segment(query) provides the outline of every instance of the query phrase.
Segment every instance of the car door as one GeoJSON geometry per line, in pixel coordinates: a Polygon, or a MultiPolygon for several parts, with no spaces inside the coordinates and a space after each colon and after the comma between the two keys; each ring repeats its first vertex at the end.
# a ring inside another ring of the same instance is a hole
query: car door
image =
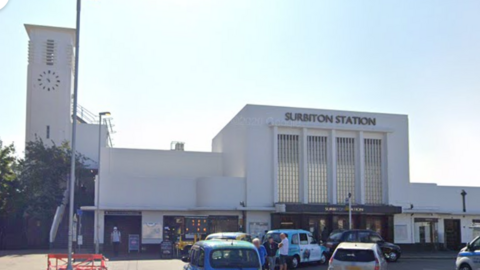
{"type": "Polygon", "coordinates": [[[380,263],[380,270],[387,270],[387,262],[384,255],[382,251],[378,245],[376,245],[377,260],[378,259],[380,263]]]}
{"type": "Polygon", "coordinates": [[[307,235],[310,248],[310,260],[313,261],[319,261],[321,258],[321,249],[318,243],[311,233],[307,234],[307,235]]]}
{"type": "Polygon", "coordinates": [[[478,239],[471,243],[470,246],[470,252],[474,253],[473,254],[472,258],[472,262],[474,265],[474,269],[480,269],[480,238],[478,238],[478,239]]]}
{"type": "Polygon", "coordinates": [[[311,249],[308,237],[306,233],[299,233],[299,238],[300,242],[299,243],[300,247],[301,261],[306,262],[311,261],[311,249]]]}
{"type": "Polygon", "coordinates": [[[195,247],[194,247],[190,250],[189,257],[189,263],[183,268],[186,270],[197,270],[197,269],[195,265],[195,259],[197,255],[198,249],[195,247]]]}

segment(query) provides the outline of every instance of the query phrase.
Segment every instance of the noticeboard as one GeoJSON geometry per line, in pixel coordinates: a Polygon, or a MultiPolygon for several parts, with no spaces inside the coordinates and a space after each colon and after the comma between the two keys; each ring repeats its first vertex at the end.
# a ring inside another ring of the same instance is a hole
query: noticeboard
{"type": "Polygon", "coordinates": [[[137,234],[129,234],[128,241],[128,251],[130,254],[130,251],[135,251],[140,252],[140,236],[137,234]]]}
{"type": "Polygon", "coordinates": [[[206,234],[208,225],[206,217],[186,217],[185,220],[185,232],[188,234],[206,234]]]}
{"type": "Polygon", "coordinates": [[[163,259],[169,259],[173,258],[173,243],[172,241],[164,240],[160,245],[160,257],[163,259]]]}

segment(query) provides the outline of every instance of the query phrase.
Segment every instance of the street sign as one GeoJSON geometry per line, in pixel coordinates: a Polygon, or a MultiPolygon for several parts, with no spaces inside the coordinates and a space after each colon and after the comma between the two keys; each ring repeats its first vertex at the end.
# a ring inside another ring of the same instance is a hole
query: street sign
{"type": "Polygon", "coordinates": [[[76,212],[78,216],[82,216],[83,212],[81,209],[77,209],[77,211],[76,212]]]}

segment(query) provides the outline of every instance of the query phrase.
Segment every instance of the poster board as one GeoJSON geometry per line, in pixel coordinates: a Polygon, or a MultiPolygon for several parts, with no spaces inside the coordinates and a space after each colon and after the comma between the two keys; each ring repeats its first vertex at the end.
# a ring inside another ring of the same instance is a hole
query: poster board
{"type": "Polygon", "coordinates": [[[172,259],[173,257],[173,246],[174,248],[173,242],[166,240],[162,242],[160,246],[160,257],[163,259],[172,259]]]}
{"type": "Polygon", "coordinates": [[[162,223],[157,223],[151,222],[153,223],[143,223],[142,226],[142,242],[145,244],[160,244],[162,240],[162,223]]]}
{"type": "Polygon", "coordinates": [[[135,251],[140,252],[140,236],[137,234],[129,234],[128,239],[128,252],[135,251]]]}
{"type": "Polygon", "coordinates": [[[250,222],[249,225],[249,232],[253,239],[254,238],[260,238],[260,239],[264,236],[265,232],[265,231],[269,229],[268,222],[250,222]]]}

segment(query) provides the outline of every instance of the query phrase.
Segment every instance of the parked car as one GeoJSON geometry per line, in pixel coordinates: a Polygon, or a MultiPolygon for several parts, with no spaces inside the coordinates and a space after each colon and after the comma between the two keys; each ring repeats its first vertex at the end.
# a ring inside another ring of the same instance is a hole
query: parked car
{"type": "Polygon", "coordinates": [[[325,253],[327,249],[323,246],[321,246],[309,231],[301,230],[289,229],[291,230],[272,230],[267,232],[263,240],[267,241],[271,236],[275,242],[279,243],[281,242],[280,235],[281,233],[285,233],[290,242],[289,245],[288,263],[290,267],[294,269],[298,267],[302,263],[313,262],[317,262],[323,264],[327,262],[327,258],[325,253]]]}
{"type": "Polygon", "coordinates": [[[241,240],[245,241],[252,242],[252,238],[250,235],[243,232],[223,232],[221,233],[216,233],[208,235],[205,239],[206,240],[220,239],[225,240],[241,240]]]}
{"type": "Polygon", "coordinates": [[[373,231],[369,230],[336,230],[331,233],[326,242],[326,246],[328,249],[328,255],[332,255],[332,254],[340,243],[345,242],[375,243],[379,246],[388,262],[396,262],[400,258],[401,254],[401,248],[397,245],[387,242],[377,233],[373,231]]]}
{"type": "Polygon", "coordinates": [[[345,242],[339,244],[335,250],[329,262],[329,270],[339,269],[354,270],[387,270],[387,263],[383,254],[381,250],[377,244],[373,243],[351,243],[345,242]]]}
{"type": "Polygon", "coordinates": [[[218,240],[206,240],[195,243],[191,248],[188,256],[181,257],[183,262],[188,263],[184,266],[184,270],[226,270],[228,269],[257,270],[261,269],[259,254],[255,246],[249,242],[234,240],[230,241],[218,240]]]}
{"type": "Polygon", "coordinates": [[[459,253],[456,260],[456,269],[459,270],[473,270],[480,269],[480,235],[473,240],[464,247],[459,253]]]}

